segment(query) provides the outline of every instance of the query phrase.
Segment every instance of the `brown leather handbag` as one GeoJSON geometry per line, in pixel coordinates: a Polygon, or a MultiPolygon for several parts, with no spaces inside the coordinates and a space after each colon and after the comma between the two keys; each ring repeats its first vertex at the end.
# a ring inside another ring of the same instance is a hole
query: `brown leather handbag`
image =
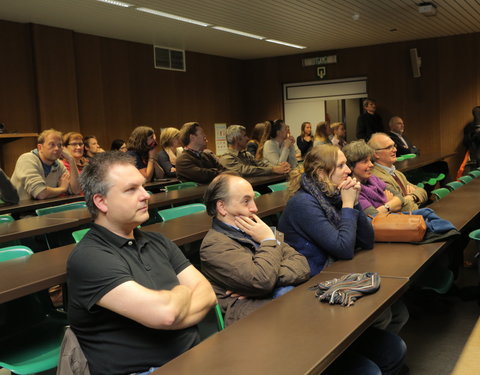
{"type": "Polygon", "coordinates": [[[376,242],[418,242],[423,240],[426,230],[426,224],[422,215],[417,215],[398,213],[392,214],[391,212],[386,214],[379,214],[373,218],[372,223],[374,229],[376,242]]]}

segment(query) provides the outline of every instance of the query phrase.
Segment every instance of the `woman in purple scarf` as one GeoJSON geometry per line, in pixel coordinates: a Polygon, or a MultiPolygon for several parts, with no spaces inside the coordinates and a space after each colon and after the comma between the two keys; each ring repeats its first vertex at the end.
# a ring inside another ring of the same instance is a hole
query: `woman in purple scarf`
{"type": "Polygon", "coordinates": [[[347,159],[347,164],[352,171],[352,176],[362,183],[359,199],[360,206],[366,214],[374,216],[379,213],[396,212],[401,211],[404,201],[403,197],[392,190],[390,190],[382,180],[372,174],[373,164],[372,159],[374,154],[374,150],[362,140],[352,142],[344,147],[343,151],[347,159]]]}

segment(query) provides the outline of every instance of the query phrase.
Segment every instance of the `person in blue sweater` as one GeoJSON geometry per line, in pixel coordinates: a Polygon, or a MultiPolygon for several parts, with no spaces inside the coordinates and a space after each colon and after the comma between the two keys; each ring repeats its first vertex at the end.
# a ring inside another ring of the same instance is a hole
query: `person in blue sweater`
{"type": "Polygon", "coordinates": [[[309,261],[312,275],[319,273],[326,265],[338,259],[352,259],[356,249],[372,249],[374,242],[374,233],[370,222],[358,203],[358,198],[361,187],[360,182],[348,176],[351,172],[346,163],[346,159],[342,151],[332,145],[321,145],[313,148],[305,158],[304,171],[294,171],[289,188],[292,196],[287,204],[279,223],[279,229],[284,233],[287,243],[305,256],[309,261]]]}

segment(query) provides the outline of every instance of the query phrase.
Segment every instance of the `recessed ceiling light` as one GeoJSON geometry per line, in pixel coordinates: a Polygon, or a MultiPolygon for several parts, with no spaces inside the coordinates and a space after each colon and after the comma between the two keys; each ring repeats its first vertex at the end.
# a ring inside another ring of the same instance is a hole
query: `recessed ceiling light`
{"type": "Polygon", "coordinates": [[[133,7],[133,4],[126,3],[121,1],[111,0],[97,0],[97,1],[105,3],[112,5],[128,8],[126,7],[133,7]]]}
{"type": "Polygon", "coordinates": [[[303,49],[307,48],[306,46],[302,46],[289,43],[276,40],[272,39],[266,39],[267,42],[269,42],[277,44],[284,45],[290,47],[301,49],[303,49]]]}
{"type": "Polygon", "coordinates": [[[205,27],[210,26],[210,24],[195,20],[175,15],[143,7],[136,8],[136,10],[143,12],[148,13],[159,16],[176,20],[193,24],[205,27]]]}
{"type": "Polygon", "coordinates": [[[212,28],[217,30],[235,34],[239,35],[256,39],[261,40],[265,39],[265,37],[260,36],[253,34],[248,33],[236,30],[223,27],[219,26],[212,26],[212,28]]]}

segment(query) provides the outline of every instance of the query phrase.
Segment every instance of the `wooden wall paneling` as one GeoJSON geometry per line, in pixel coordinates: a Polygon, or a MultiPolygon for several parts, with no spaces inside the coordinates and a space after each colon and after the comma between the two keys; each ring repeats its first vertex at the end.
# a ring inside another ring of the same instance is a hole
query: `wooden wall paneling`
{"type": "Polygon", "coordinates": [[[105,109],[102,62],[102,49],[101,37],[76,33],[74,36],[75,45],[76,67],[78,105],[79,113],[80,131],[84,136],[91,135],[96,135],[100,144],[105,150],[109,149],[110,143],[107,138],[112,132],[107,131],[105,116],[105,109]]]}
{"type": "Polygon", "coordinates": [[[37,96],[41,129],[55,128],[62,131],[68,131],[79,130],[79,122],[74,47],[72,31],[40,25],[33,25],[32,28],[37,89],[37,96]]]}
{"type": "MultiPolygon", "coordinates": [[[[37,132],[39,127],[38,122],[36,102],[35,82],[33,61],[31,44],[30,25],[4,21],[0,21],[0,98],[0,122],[4,123],[9,132],[37,132]]],[[[36,141],[31,138],[10,143],[0,144],[0,158],[7,174],[12,175],[16,161],[19,155],[30,150],[35,147],[36,141]]]]}

